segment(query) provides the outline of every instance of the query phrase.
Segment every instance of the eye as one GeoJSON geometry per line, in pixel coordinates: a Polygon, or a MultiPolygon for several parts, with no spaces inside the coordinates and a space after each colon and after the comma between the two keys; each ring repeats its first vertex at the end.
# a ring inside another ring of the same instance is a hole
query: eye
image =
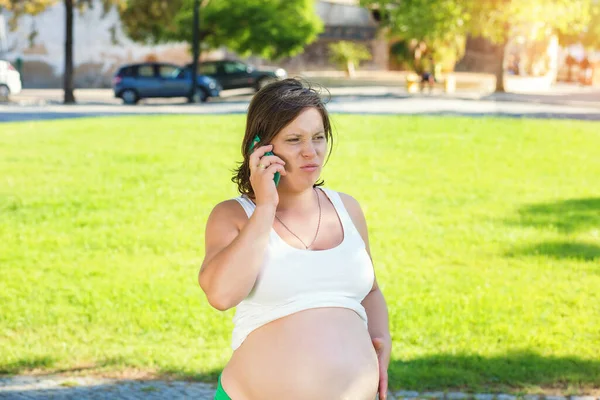
{"type": "Polygon", "coordinates": [[[295,142],[296,142],[300,139],[296,138],[289,138],[291,139],[287,139],[286,142],[292,143],[295,142]]]}
{"type": "Polygon", "coordinates": [[[316,140],[321,140],[325,139],[325,136],[323,135],[318,135],[314,137],[316,140]]]}

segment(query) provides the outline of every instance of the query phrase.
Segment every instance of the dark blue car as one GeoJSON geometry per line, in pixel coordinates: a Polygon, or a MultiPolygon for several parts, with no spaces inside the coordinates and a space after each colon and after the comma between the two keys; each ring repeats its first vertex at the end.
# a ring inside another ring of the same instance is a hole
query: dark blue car
{"type": "MultiPolygon", "coordinates": [[[[113,79],[113,88],[115,97],[122,99],[125,104],[135,104],[142,98],[162,98],[183,97],[190,98],[191,90],[191,69],[173,64],[156,62],[141,63],[124,65],[119,68],[113,79]]],[[[222,88],[216,80],[208,76],[198,75],[195,89],[193,93],[193,100],[197,102],[205,102],[211,97],[218,97],[222,88]]]]}

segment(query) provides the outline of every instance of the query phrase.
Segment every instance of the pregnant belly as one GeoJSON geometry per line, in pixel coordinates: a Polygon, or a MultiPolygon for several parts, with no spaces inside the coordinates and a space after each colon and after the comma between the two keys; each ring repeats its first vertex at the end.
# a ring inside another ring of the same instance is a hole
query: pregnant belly
{"type": "Polygon", "coordinates": [[[272,322],[252,332],[235,352],[223,373],[222,383],[225,390],[233,400],[263,400],[267,399],[306,400],[374,400],[377,392],[378,380],[378,367],[376,354],[374,350],[365,324],[354,311],[342,308],[319,308],[299,312],[272,322]]]}

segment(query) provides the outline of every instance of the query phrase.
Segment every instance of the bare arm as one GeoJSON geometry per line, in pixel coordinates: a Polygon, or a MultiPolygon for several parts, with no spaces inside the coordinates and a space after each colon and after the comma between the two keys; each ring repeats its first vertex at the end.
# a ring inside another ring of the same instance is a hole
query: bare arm
{"type": "Polygon", "coordinates": [[[237,306],[250,293],[257,279],[265,254],[279,198],[273,178],[276,172],[286,175],[283,160],[276,156],[265,156],[266,152],[272,149],[272,144],[254,149],[249,159],[250,173],[250,181],[255,193],[256,207],[251,217],[245,223],[245,214],[236,200],[225,201],[216,206],[208,218],[205,237],[205,257],[198,276],[198,281],[210,304],[217,309],[224,310],[237,306]]]}
{"type": "Polygon", "coordinates": [[[230,200],[217,205],[209,217],[207,222],[205,240],[206,255],[200,270],[198,279],[201,287],[205,293],[210,304],[217,309],[224,310],[234,307],[238,304],[248,295],[255,283],[264,257],[275,213],[275,207],[264,206],[258,207],[242,228],[238,228],[234,215],[243,213],[241,206],[234,200],[230,200]]]}

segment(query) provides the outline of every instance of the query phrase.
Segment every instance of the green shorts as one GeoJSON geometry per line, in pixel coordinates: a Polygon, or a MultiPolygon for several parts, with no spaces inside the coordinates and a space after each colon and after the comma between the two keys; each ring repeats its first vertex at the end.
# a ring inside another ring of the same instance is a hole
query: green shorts
{"type": "Polygon", "coordinates": [[[219,375],[218,382],[218,384],[215,395],[214,400],[231,400],[231,399],[227,393],[226,393],[221,384],[221,375],[219,375]]]}

